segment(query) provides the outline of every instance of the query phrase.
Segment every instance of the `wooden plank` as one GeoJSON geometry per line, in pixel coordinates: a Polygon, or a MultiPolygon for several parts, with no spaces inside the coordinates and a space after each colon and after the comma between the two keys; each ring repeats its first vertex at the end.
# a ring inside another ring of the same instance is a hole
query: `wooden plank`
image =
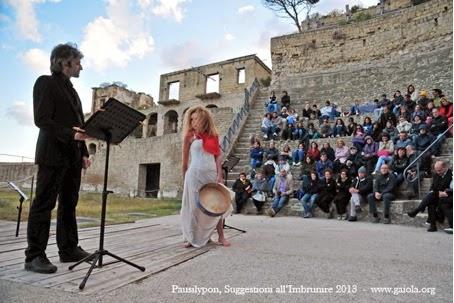
{"type": "MultiPolygon", "coordinates": [[[[182,237],[180,229],[176,226],[155,224],[145,221],[137,223],[118,225],[106,227],[106,249],[119,256],[137,264],[146,267],[146,271],[142,272],[133,267],[121,262],[112,263],[102,268],[95,268],[88,281],[86,288],[82,293],[87,294],[111,291],[138,280],[144,279],[168,268],[179,264],[215,248],[213,243],[199,249],[182,247],[182,237]],[[114,274],[115,279],[111,279],[114,274]]],[[[79,292],[78,287],[90,265],[86,263],[82,264],[71,271],[65,269],[66,264],[58,262],[58,250],[55,240],[55,234],[50,237],[47,253],[49,258],[59,266],[59,271],[52,275],[45,275],[28,272],[23,269],[24,254],[23,256],[24,243],[10,239],[11,243],[0,243],[0,249],[6,248],[11,251],[0,251],[0,279],[14,281],[39,287],[45,287],[74,292],[79,292]]],[[[98,249],[99,227],[79,230],[80,243],[84,248],[90,251],[98,249]]],[[[226,229],[225,234],[228,239],[240,235],[238,231],[226,229]]],[[[105,255],[104,264],[109,263],[112,259],[105,255]]],[[[26,245],[26,238],[21,239],[26,245]]]]}

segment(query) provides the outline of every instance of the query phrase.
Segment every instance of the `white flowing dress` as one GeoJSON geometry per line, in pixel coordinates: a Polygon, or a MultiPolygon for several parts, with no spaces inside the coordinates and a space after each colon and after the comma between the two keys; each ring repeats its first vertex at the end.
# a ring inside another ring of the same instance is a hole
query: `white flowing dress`
{"type": "Polygon", "coordinates": [[[233,207],[222,216],[216,217],[212,217],[205,214],[197,207],[196,202],[199,190],[202,186],[208,183],[216,183],[217,175],[216,164],[214,155],[207,153],[203,148],[201,139],[195,139],[190,146],[190,164],[188,169],[185,174],[182,200],[181,217],[182,230],[184,241],[188,242],[195,247],[202,247],[207,243],[215,229],[218,222],[231,214],[233,207]]]}

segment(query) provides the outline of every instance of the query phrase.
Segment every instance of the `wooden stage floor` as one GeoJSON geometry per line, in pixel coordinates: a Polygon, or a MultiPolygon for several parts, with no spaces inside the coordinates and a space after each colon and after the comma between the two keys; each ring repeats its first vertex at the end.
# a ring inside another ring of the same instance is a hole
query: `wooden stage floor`
{"type": "MultiPolygon", "coordinates": [[[[71,271],[67,268],[73,263],[60,263],[58,256],[58,250],[55,238],[55,229],[51,226],[51,234],[46,252],[51,262],[58,266],[58,272],[49,275],[33,273],[24,270],[24,250],[27,246],[26,239],[26,225],[22,224],[19,238],[15,236],[15,222],[0,221],[0,280],[7,280],[40,287],[50,288],[89,295],[94,293],[98,294],[116,289],[128,284],[140,281],[216,248],[217,244],[211,243],[202,248],[182,248],[182,232],[175,226],[153,223],[152,219],[129,224],[106,226],[104,248],[110,252],[146,268],[145,273],[122,262],[113,263],[93,270],[84,290],[80,291],[78,287],[91,264],[85,263],[80,265],[71,271]]],[[[86,251],[93,252],[99,247],[99,227],[79,229],[79,243],[86,251]]],[[[231,229],[225,229],[226,237],[231,238],[241,233],[231,229]]],[[[105,255],[102,263],[108,263],[115,260],[105,255]]]]}

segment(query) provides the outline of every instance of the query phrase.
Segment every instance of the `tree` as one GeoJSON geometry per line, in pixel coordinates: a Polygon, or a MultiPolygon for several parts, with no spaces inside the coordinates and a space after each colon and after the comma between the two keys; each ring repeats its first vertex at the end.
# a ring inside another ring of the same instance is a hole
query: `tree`
{"type": "Polygon", "coordinates": [[[315,4],[319,2],[319,0],[262,0],[264,6],[275,12],[278,17],[283,18],[291,18],[298,29],[299,32],[302,32],[302,29],[300,21],[300,17],[303,11],[306,11],[306,16],[308,16],[310,11],[315,4]]]}

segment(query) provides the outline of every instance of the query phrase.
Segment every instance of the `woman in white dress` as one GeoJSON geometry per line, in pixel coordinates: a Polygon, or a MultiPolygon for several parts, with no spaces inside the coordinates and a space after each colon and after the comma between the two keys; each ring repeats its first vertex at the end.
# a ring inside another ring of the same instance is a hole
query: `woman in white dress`
{"type": "Polygon", "coordinates": [[[218,134],[211,113],[206,109],[200,106],[189,108],[185,115],[183,133],[183,156],[182,171],[184,178],[184,183],[181,212],[182,230],[185,243],[184,247],[203,247],[210,239],[210,237],[216,228],[219,236],[218,242],[224,246],[228,246],[231,244],[224,238],[223,226],[224,218],[230,214],[230,211],[219,217],[211,217],[206,215],[197,207],[196,202],[198,198],[200,188],[207,183],[223,183],[223,178],[221,164],[221,153],[218,140],[218,134]]]}

